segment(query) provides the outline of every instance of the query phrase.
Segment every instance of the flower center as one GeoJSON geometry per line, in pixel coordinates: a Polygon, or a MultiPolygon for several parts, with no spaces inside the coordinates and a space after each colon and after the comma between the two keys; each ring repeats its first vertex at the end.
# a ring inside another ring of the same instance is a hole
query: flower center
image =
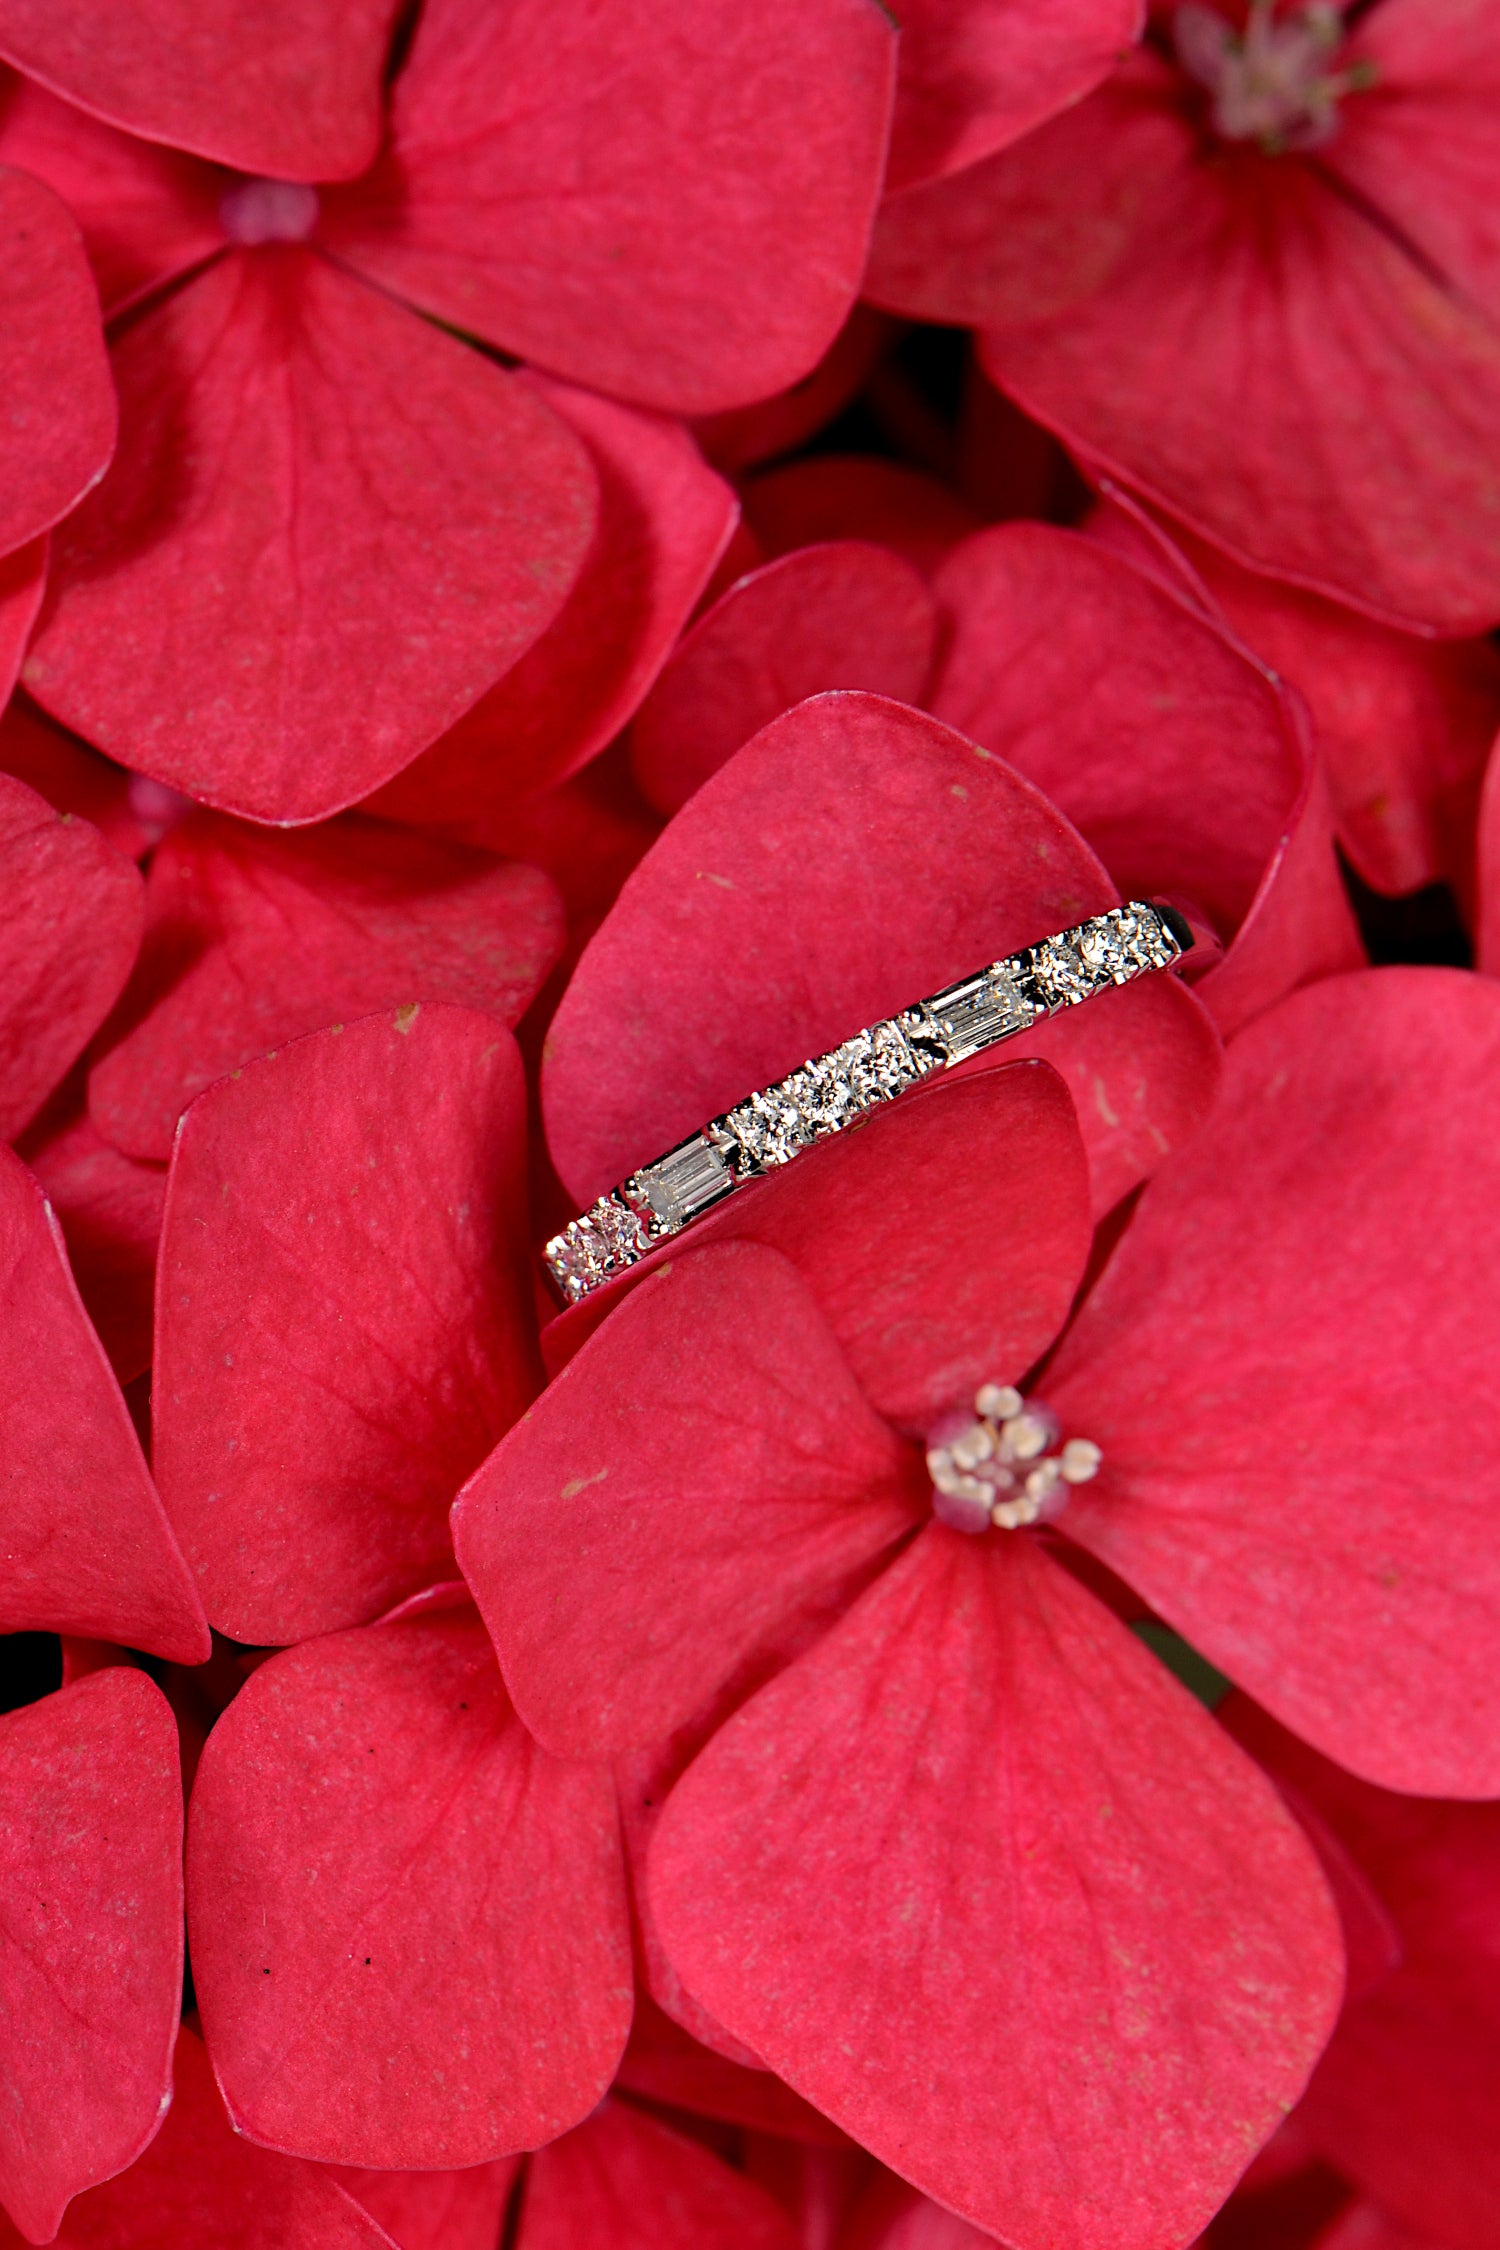
{"type": "Polygon", "coordinates": [[[299,242],[308,239],[316,224],[320,208],[317,189],[307,184],[250,176],[231,185],[220,198],[219,219],[231,241],[250,247],[273,242],[299,242]]]}
{"type": "Polygon", "coordinates": [[[1083,1437],[1062,1442],[1058,1417],[1039,1400],[1027,1400],[1014,1386],[986,1383],[975,1395],[972,1414],[958,1410],[941,1418],[928,1435],[926,1465],[932,1481],[934,1516],[952,1529],[973,1535],[993,1528],[1014,1529],[1056,1518],[1066,1505],[1069,1487],[1091,1480],[1103,1459],[1098,1445],[1083,1437]]]}
{"type": "Polygon", "coordinates": [[[1329,0],[1310,0],[1307,5],[1278,13],[1276,0],[1252,0],[1241,32],[1214,8],[1189,0],[1173,16],[1173,40],[1178,60],[1189,75],[1211,93],[1213,127],[1225,141],[1254,141],[1267,153],[1309,149],[1324,143],[1337,128],[1339,99],[1374,82],[1372,65],[1362,62],[1340,71],[1328,68],[1344,38],[1343,9],[1329,0]]]}

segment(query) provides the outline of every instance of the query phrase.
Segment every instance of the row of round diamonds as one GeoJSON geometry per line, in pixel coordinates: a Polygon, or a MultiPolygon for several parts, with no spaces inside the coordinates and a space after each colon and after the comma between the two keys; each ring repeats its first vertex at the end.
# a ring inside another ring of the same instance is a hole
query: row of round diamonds
{"type": "MultiPolygon", "coordinates": [[[[758,1090],[704,1128],[704,1138],[724,1156],[734,1180],[741,1183],[779,1167],[941,1068],[976,1051],[972,1043],[952,1050],[940,1016],[941,994],[856,1034],[837,1048],[800,1066],[777,1084],[758,1090]]],[[[1028,947],[980,973],[1006,982],[1041,1015],[1054,1013],[1143,973],[1172,965],[1184,948],[1154,909],[1132,902],[1028,947]]],[[[563,1297],[572,1304],[635,1264],[663,1239],[680,1230],[655,1214],[639,1173],[600,1199],[545,1246],[544,1260],[563,1297]]],[[[987,1041],[995,1045],[1027,1026],[1018,1022],[987,1041]]]]}

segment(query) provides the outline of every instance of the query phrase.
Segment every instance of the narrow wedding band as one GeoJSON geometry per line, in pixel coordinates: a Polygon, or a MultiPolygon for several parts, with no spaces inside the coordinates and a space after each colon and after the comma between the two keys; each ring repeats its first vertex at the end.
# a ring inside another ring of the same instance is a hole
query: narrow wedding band
{"type": "Polygon", "coordinates": [[[564,1300],[573,1305],[629,1269],[741,1187],[792,1161],[807,1148],[851,1126],[939,1070],[951,1068],[1108,988],[1172,966],[1195,942],[1188,922],[1170,908],[1131,901],[1000,960],[801,1065],[780,1082],[753,1093],[605,1195],[544,1246],[545,1266],[564,1300]]]}

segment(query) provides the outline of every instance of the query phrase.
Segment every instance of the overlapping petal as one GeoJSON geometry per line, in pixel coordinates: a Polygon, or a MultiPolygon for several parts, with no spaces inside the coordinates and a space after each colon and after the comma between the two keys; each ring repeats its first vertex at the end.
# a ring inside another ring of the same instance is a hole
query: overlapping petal
{"type": "MultiPolygon", "coordinates": [[[[1003,153],[886,203],[868,285],[875,302],[981,328],[988,371],[1032,416],[1251,567],[1300,582],[1392,623],[1449,633],[1482,631],[1500,615],[1500,551],[1489,427],[1500,381],[1494,257],[1483,224],[1459,219],[1432,153],[1451,134],[1470,190],[1494,174],[1494,142],[1477,136],[1473,52],[1419,84],[1404,63],[1382,71],[1382,88],[1346,102],[1336,137],[1314,162],[1206,141],[1166,61],[1140,53],[1096,94],[1003,153]]],[[[1433,45],[1464,35],[1470,12],[1443,8],[1433,45]]],[[[1420,12],[1389,0],[1377,14],[1393,28],[1420,12]]]]}
{"type": "Polygon", "coordinates": [[[391,818],[426,823],[483,843],[501,831],[518,795],[532,795],[567,778],[601,751],[633,714],[682,630],[734,528],[737,512],[732,490],[703,461],[680,425],[534,374],[526,380],[587,443],[599,480],[598,520],[590,552],[559,615],[536,643],[451,730],[374,796],[369,809],[391,818]]]}
{"type": "Polygon", "coordinates": [[[790,1611],[841,1583],[920,1521],[914,1459],[863,1398],[811,1293],[788,1260],[744,1242],[690,1254],[646,1282],[567,1367],[466,1488],[455,1509],[455,1547],[499,1652],[521,1715],[542,1741],[562,1755],[595,1757],[655,1743],[682,1723],[790,1611]],[[748,1303],[755,1315],[742,1329],[732,1315],[748,1303]]]}
{"type": "Polygon", "coordinates": [[[1340,882],[1326,807],[1279,685],[1210,622],[1120,559],[1071,533],[1019,522],[983,531],[950,553],[934,584],[945,622],[944,656],[928,700],[935,713],[1024,772],[1078,826],[1126,895],[1182,894],[1205,911],[1235,951],[1201,989],[1210,1008],[1223,985],[1229,1028],[1301,981],[1360,964],[1362,953],[1340,882]]]}
{"type": "Polygon", "coordinates": [[[798,2238],[792,2222],[765,2190],[697,2144],[623,2103],[611,2100],[571,2134],[539,2151],[529,2163],[517,2250],[587,2250],[607,2242],[615,2250],[793,2250],[798,2238]]]}
{"type": "Polygon", "coordinates": [[[1500,1789],[1496,1692],[1500,1581],[1495,1559],[1496,1339],[1487,1296],[1499,1202],[1492,1111],[1500,1051],[1500,994],[1485,980],[1436,969],[1397,969],[1327,981],[1293,997],[1234,1041],[1212,1126],[1149,1187],[1135,1219],[1047,1373],[1048,1400],[1103,1447],[1106,1469],[1069,1507],[1068,1530],[1288,1727],[1354,1771],[1386,1787],[1463,1798],[1500,1789]]]}
{"type": "Polygon", "coordinates": [[[870,0],[767,0],[751,14],[706,16],[691,0],[623,0],[603,15],[562,16],[549,0],[518,0],[498,13],[479,0],[429,0],[394,94],[388,157],[367,180],[330,201],[326,239],[344,259],[417,306],[572,381],[666,412],[706,414],[767,395],[806,373],[831,341],[857,294],[885,156],[895,59],[894,26],[870,0]]]}
{"type": "Polygon", "coordinates": [[[911,704],[920,700],[931,665],[937,618],[932,598],[914,567],[893,552],[867,542],[848,540],[803,547],[741,578],[680,642],[631,726],[632,766],[648,800],[672,813],[751,736],[791,706],[829,689],[863,689],[911,704]]]}
{"type": "Polygon", "coordinates": [[[368,2171],[339,2167],[335,2172],[341,2183],[402,2250],[496,2250],[521,2159],[514,2157],[458,2171],[368,2171]]]}
{"type": "Polygon", "coordinates": [[[205,814],[177,827],[153,856],[147,888],[148,935],[113,1043],[90,1072],[90,1111],[96,1125],[122,1152],[160,1162],[170,1157],[178,1119],[188,1102],[215,1079],[287,1040],[338,1021],[417,1001],[448,1001],[514,1024],[532,999],[561,947],[564,922],[556,891],[543,873],[455,846],[362,823],[344,823],[303,836],[274,837],[205,814]]]}
{"type": "Polygon", "coordinates": [[[0,392],[6,407],[0,430],[0,555],[8,554],[56,524],[99,479],[109,462],[116,436],[116,406],[94,287],[76,224],[55,194],[30,174],[0,164],[0,392]]]}
{"type": "Polygon", "coordinates": [[[979,528],[979,519],[946,486],[908,465],[878,456],[818,453],[775,467],[749,479],[741,490],[746,522],[771,558],[802,546],[839,539],[858,539],[886,546],[929,576],[950,548],[979,528]]]}
{"type": "Polygon", "coordinates": [[[165,2250],[165,2245],[212,2244],[215,2250],[395,2250],[391,2239],[324,2169],[270,2152],[231,2130],[202,2041],[184,2025],[177,2040],[172,2105],[155,2139],[129,2171],[78,2199],[66,2213],[58,2250],[165,2250]]]}
{"type": "Polygon", "coordinates": [[[1392,1921],[1398,1945],[1383,1974],[1353,1994],[1295,2121],[1305,2139],[1417,2232],[1461,2250],[1487,2250],[1500,2216],[1500,2159],[1487,2126],[1496,2055],[1500,2048],[1500,1935],[1494,1909],[1500,1893],[1500,1806],[1410,1799],[1369,1787],[1291,1737],[1240,1697],[1225,1708],[1237,1737],[1268,1767],[1299,1809],[1307,1805],[1335,1831],[1392,1921]]]}
{"type": "Polygon", "coordinates": [[[189,1934],[206,2035],[232,2120],[255,2139],[330,2162],[384,2167],[465,2167],[549,2139],[585,2117],[608,2086],[627,2037],[631,1997],[629,1941],[612,1784],[607,1769],[551,1760],[511,1711],[483,1628],[471,1612],[436,1610],[424,1616],[327,1638],[281,1654],[256,1671],[208,1740],[194,1793],[189,1838],[189,1934]]]}
{"type": "Polygon", "coordinates": [[[177,145],[244,171],[310,179],[347,177],[373,160],[380,137],[382,74],[396,0],[259,0],[253,9],[240,0],[143,0],[124,11],[100,0],[5,0],[0,10],[0,55],[85,109],[148,139],[177,145]]]}
{"type": "MultiPolygon", "coordinates": [[[[584,1202],[755,1088],[958,976],[1115,901],[1106,872],[1063,817],[1000,760],[923,714],[869,695],[842,693],[815,698],[772,723],[702,788],[643,859],[585,952],[549,1030],[541,1080],[549,1143],[563,1181],[584,1202]]],[[[1079,1114],[1086,1141],[1112,1136],[1122,1114],[1140,1111],[1141,1076],[1155,1079],[1153,1107],[1178,1118],[1209,1090],[1201,1008],[1183,992],[1165,1024],[1147,985],[1127,989],[1025,1037],[1068,1075],[1074,1064],[1093,1081],[1079,1114]],[[1089,1043],[1102,1010],[1144,1011],[1154,1030],[1117,1099],[1089,1043]]]]}
{"type": "Polygon", "coordinates": [[[170,2093],[182,1969],[181,1793],[175,1724],[161,1692],[137,1669],[117,1665],[0,1719],[0,1968],[5,2034],[0,2070],[0,2200],[29,2242],[51,2241],[70,2198],[129,2165],[156,2132],[170,2093]]]}
{"type": "Polygon", "coordinates": [[[0,1631],[48,1630],[113,1641],[183,1663],[203,1662],[209,1646],[202,1610],[143,1460],[129,1413],[72,1283],[59,1229],[36,1181],[7,1149],[0,1154],[0,1457],[5,1461],[4,1580],[0,1587],[0,1631]]]}
{"type": "MultiPolygon", "coordinates": [[[[170,816],[187,809],[185,802],[155,783],[132,776],[53,723],[22,694],[13,695],[0,716],[0,769],[24,782],[59,813],[84,817],[124,857],[139,860],[171,823],[170,816]]],[[[39,571],[35,589],[38,603],[43,586],[39,571]]]]}
{"type": "Polygon", "coordinates": [[[672,1794],[652,1852],[652,1904],[669,1949],[691,1990],[775,2069],[893,2167],[985,2229],[1021,2246],[1175,2244],[1210,2216],[1305,2076],[1332,2024],[1343,1976],[1336,1918],[1312,1854],[1262,1778],[1114,1618],[1041,1552],[1021,1541],[982,1550],[934,1527],[861,1599],[838,1628],[728,1722],[672,1794]]]}
{"type": "Polygon", "coordinates": [[[0,710],[8,703],[17,678],[27,642],[39,609],[45,582],[48,542],[41,536],[0,559],[0,710]]]}
{"type": "Polygon", "coordinates": [[[80,231],[106,317],[112,318],[149,290],[185,272],[222,248],[226,239],[217,206],[226,185],[222,173],[177,150],[142,141],[74,107],[33,80],[8,75],[0,85],[0,159],[37,175],[61,196],[80,231]]]}
{"type": "Polygon", "coordinates": [[[1317,749],[1330,783],[1340,844],[1363,879],[1378,891],[1397,895],[1446,878],[1467,892],[1472,884],[1472,833],[1479,778],[1500,717],[1500,654],[1489,639],[1435,641],[1396,631],[1306,591],[1255,575],[1184,533],[1194,570],[1237,634],[1304,697],[1312,714],[1317,749]]]}
{"type": "Polygon", "coordinates": [[[1012,141],[1096,87],[1140,33],[1145,11],[1137,0],[973,0],[918,0],[903,12],[901,62],[888,180],[891,192],[964,168],[1012,141]]]}
{"type": "Polygon", "coordinates": [[[594,534],[594,476],[583,446],[542,400],[496,366],[296,244],[235,252],[139,317],[120,340],[113,359],[122,402],[122,442],[114,472],[55,541],[53,584],[24,678],[53,715],[125,763],[226,810],[281,824],[317,820],[369,793],[442,733],[533,643],[561,608],[594,534]]]}
{"type": "Polygon", "coordinates": [[[0,893],[6,908],[0,923],[0,1138],[13,1138],[32,1118],[102,1022],[132,971],[145,925],[143,887],[138,873],[88,822],[59,814],[30,787],[0,771],[0,893]]]}
{"type": "Polygon", "coordinates": [[[525,1093],[519,1056],[502,1026],[470,1010],[428,1005],[376,1016],[302,1040],[220,1082],[185,1117],[172,1169],[161,1249],[156,1349],[154,1458],[163,1493],[215,1625],[237,1640],[282,1642],[368,1620],[448,1571],[447,1507],[460,1483],[524,1406],[537,1382],[530,1278],[525,1261],[525,1093]]]}
{"type": "Polygon", "coordinates": [[[155,1267],[166,1188],[165,1168],[125,1157],[102,1137],[82,1110],[54,1125],[49,1114],[19,1150],[39,1182],[60,1225],[73,1278],[85,1308],[119,1382],[129,1384],[151,1364],[155,1267]]]}

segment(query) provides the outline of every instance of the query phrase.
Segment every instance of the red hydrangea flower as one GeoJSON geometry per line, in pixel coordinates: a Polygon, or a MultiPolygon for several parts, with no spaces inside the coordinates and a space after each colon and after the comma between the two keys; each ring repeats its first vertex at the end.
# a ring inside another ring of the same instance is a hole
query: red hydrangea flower
{"type": "Polygon", "coordinates": [[[1096,93],[1005,151],[886,202],[867,286],[876,304],[978,329],[985,366],[1003,389],[1089,462],[1109,470],[1252,568],[1291,579],[1407,629],[1472,634],[1500,619],[1500,550],[1491,435],[1500,393],[1493,115],[1500,35],[1494,13],[1459,0],[1385,0],[1351,12],[1258,0],[1241,14],[1193,3],[1162,10],[1153,45],[1134,53],[1096,93]]]}
{"type": "MultiPolygon", "coordinates": [[[[1004,1068],[920,1096],[715,1213],[608,1317],[471,1483],[456,1512],[459,1547],[523,1717],[560,1754],[648,1753],[649,1923],[691,2000],[896,2169],[1010,2240],[1173,2240],[1208,2216],[1322,2043],[1332,1999],[1324,1892],[1215,1733],[1031,1533],[973,1543],[932,1525],[919,1448],[987,1384],[1017,1384],[1066,1326],[1041,1380],[1064,1433],[1102,1446],[1104,1468],[1070,1498],[1063,1531],[1307,1738],[1388,1786],[1480,1795],[1496,1787],[1491,1676],[1495,1597],[1481,1523],[1493,1494],[1426,1469],[1439,1428],[1491,1416],[1488,1362],[1449,1276],[1494,1201],[1487,1091],[1500,1025],[1482,981],[1430,971],[1316,984],[1242,1033],[1210,1123],[1160,1171],[1070,1327],[1065,1324],[1088,1256],[1087,1195],[1072,1121],[1050,1074],[1004,1068]],[[1166,2081],[1122,2076],[1103,1987],[1090,1998],[1065,1900],[1081,1896],[1139,1978],[1129,2014],[1166,2081]],[[1239,2044],[1230,2020],[1247,1981],[1289,2009],[1239,2044]],[[1154,1809],[1079,1833],[1080,1808],[1115,1790],[1154,1809]],[[1260,1968],[1227,1973],[1220,1945],[1256,1947],[1260,1968]],[[1207,1888],[1176,1898],[1185,1854],[1207,1888]],[[1273,1862],[1288,1889],[1262,1927],[1273,1862]]],[[[545,1091],[554,1157],[582,1198],[792,1061],[1015,941],[1005,909],[1040,931],[1064,920],[1045,886],[1085,879],[997,762],[974,761],[992,943],[960,929],[971,884],[941,730],[880,705],[889,763],[873,759],[854,698],[832,699],[842,824],[823,815],[812,705],[736,755],[650,851],[585,956],[550,1034],[545,1091]]],[[[553,1325],[554,1360],[600,1317],[586,1305],[553,1325]]],[[[1144,1012],[1120,1046],[1141,1072],[1144,1012]]]]}
{"type": "MultiPolygon", "coordinates": [[[[123,137],[29,85],[11,99],[0,147],[53,182],[78,213],[113,306],[154,293],[115,340],[123,435],[115,471],[62,537],[27,682],[50,710],[124,762],[228,809],[276,822],[316,819],[368,793],[442,733],[541,637],[585,568],[599,507],[591,450],[550,396],[442,331],[439,321],[643,410],[700,414],[775,390],[815,362],[855,297],[884,156],[895,40],[872,0],[822,0],[703,27],[693,8],[617,10],[586,34],[550,0],[493,12],[468,0],[431,0],[396,79],[382,152],[369,170],[369,62],[385,31],[385,12],[362,12],[343,62],[327,47],[325,20],[306,27],[313,79],[349,128],[340,153],[288,150],[264,178],[238,177],[123,137]]],[[[13,44],[29,68],[103,106],[76,65],[81,26],[65,12],[49,32],[28,14],[13,44]]],[[[127,73],[106,106],[148,134],[169,134],[166,72],[127,73]]],[[[245,42],[231,19],[201,28],[187,82],[233,77],[245,42]]],[[[242,126],[279,101],[277,67],[242,76],[232,101],[242,126]]]]}

